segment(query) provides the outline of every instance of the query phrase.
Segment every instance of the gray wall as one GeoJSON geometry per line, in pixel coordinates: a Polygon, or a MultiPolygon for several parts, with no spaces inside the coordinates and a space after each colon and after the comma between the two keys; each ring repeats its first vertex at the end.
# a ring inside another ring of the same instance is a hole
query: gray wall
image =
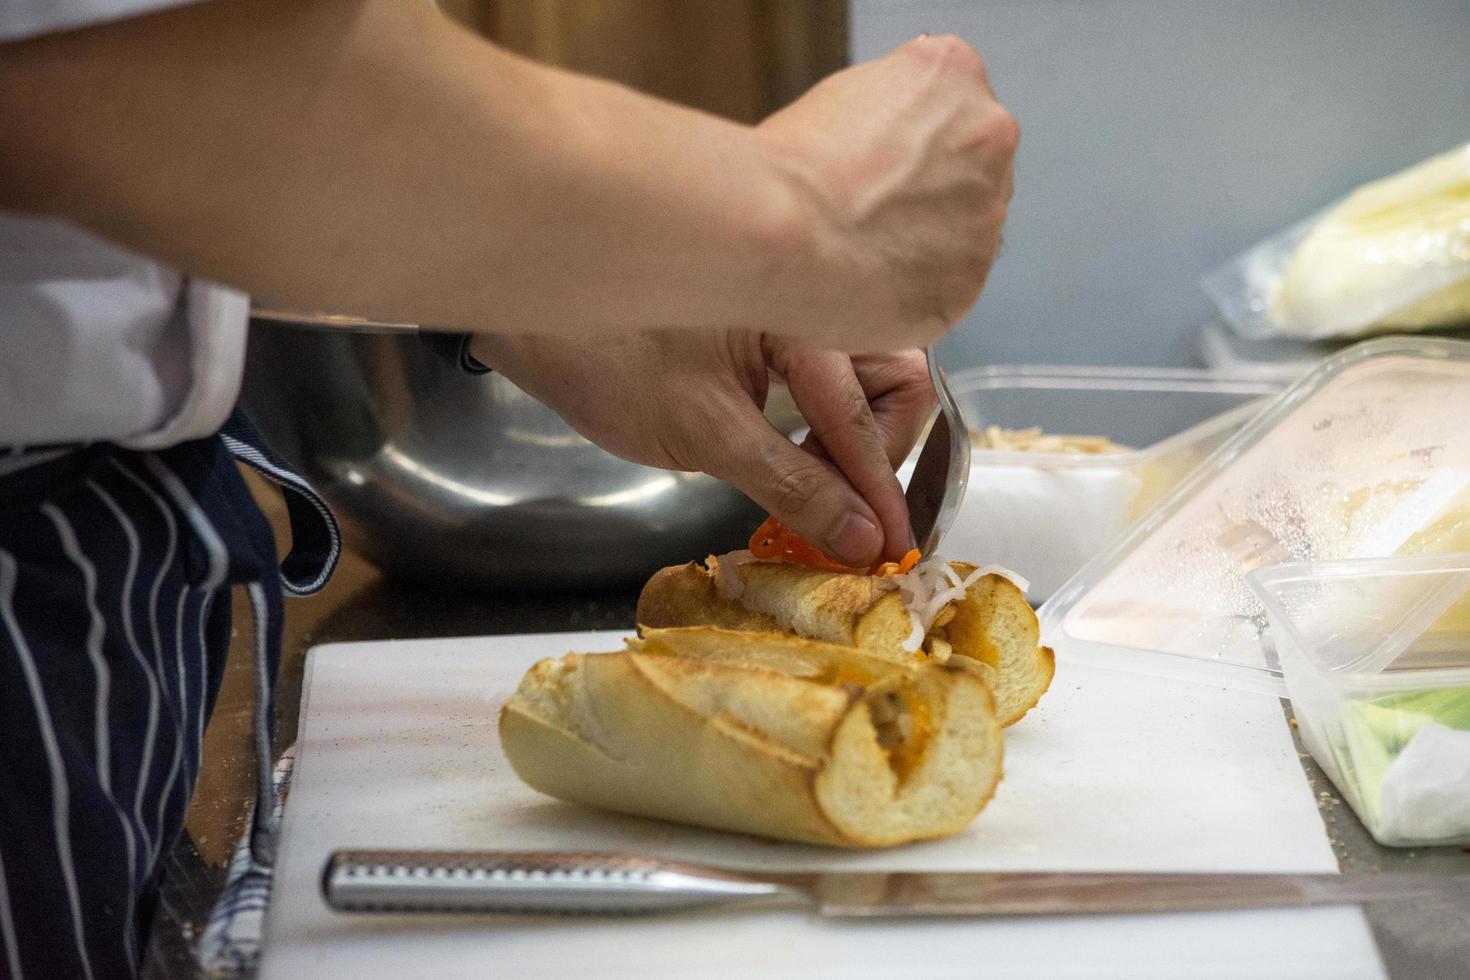
{"type": "Polygon", "coordinates": [[[852,3],[853,58],[870,58],[923,31],[960,34],[982,51],[999,96],[1019,117],[1023,129],[1015,196],[1000,261],[978,306],[940,348],[947,364],[1042,363],[1181,365],[1194,363],[1194,336],[1211,311],[1196,282],[1201,274],[1266,234],[1313,212],[1355,186],[1470,139],[1470,0],[857,0],[852,3]]]}

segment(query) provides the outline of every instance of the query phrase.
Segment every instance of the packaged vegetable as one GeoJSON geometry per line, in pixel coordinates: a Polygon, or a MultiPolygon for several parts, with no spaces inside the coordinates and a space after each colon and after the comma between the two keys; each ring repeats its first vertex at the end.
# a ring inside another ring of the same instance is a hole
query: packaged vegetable
{"type": "Polygon", "coordinates": [[[1373,333],[1413,331],[1470,326],[1470,144],[1466,145],[1359,188],[1331,208],[1262,242],[1204,278],[1202,286],[1235,331],[1250,337],[1285,336],[1306,339],[1347,338],[1373,333]]]}

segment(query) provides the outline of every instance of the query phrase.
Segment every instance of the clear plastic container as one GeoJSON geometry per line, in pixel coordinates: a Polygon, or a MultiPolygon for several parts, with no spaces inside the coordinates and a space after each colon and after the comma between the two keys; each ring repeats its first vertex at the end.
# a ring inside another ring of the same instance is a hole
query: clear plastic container
{"type": "Polygon", "coordinates": [[[1470,343],[1423,338],[1393,338],[1362,343],[1337,354],[1282,394],[1179,485],[1171,497],[1062,587],[1042,611],[1043,637],[1063,658],[1277,694],[1286,693],[1275,651],[1263,638],[1267,628],[1263,607],[1244,579],[1250,571],[1280,562],[1470,552],[1470,343]]]}
{"type": "Polygon", "coordinates": [[[1128,451],[1096,455],[975,448],[967,492],[960,513],[941,547],[948,556],[1004,564],[1029,579],[1031,601],[1041,602],[1089,560],[1113,543],[1137,517],[1152,508],[1189,472],[1254,416],[1282,386],[1277,382],[1255,379],[1224,379],[1200,370],[1080,367],[992,367],[951,374],[951,388],[972,430],[994,425],[1011,431],[1038,427],[1050,435],[1104,436],[1128,451]]]}
{"type": "Polygon", "coordinates": [[[1225,374],[1274,380],[1285,384],[1298,380],[1328,357],[1345,347],[1347,343],[1316,342],[1279,338],[1255,339],[1242,337],[1217,320],[1202,327],[1196,341],[1197,354],[1209,369],[1225,374]]]}
{"type": "Polygon", "coordinates": [[[1470,554],[1280,564],[1252,572],[1247,580],[1269,615],[1270,641],[1278,656],[1303,741],[1375,838],[1386,845],[1413,846],[1470,842],[1470,554]]]}
{"type": "MultiPolygon", "coordinates": [[[[1286,384],[1297,380],[1331,356],[1350,346],[1353,342],[1349,340],[1330,341],[1314,341],[1280,337],[1254,338],[1242,336],[1217,320],[1204,324],[1196,338],[1196,351],[1207,368],[1222,374],[1271,380],[1286,384]]],[[[1470,331],[1445,331],[1434,335],[1454,339],[1470,339],[1470,331]]]]}

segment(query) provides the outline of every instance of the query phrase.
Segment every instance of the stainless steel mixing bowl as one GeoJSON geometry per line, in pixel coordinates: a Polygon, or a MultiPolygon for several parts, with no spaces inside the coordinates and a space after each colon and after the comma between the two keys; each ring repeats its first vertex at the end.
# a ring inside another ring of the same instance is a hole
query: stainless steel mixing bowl
{"type": "Polygon", "coordinates": [[[741,546],[764,514],[734,488],[705,475],[651,469],[620,460],[580,437],[552,412],[498,375],[468,376],[429,351],[411,329],[349,328],[257,319],[252,322],[243,403],[273,448],[301,470],[328,499],[354,545],[388,573],[421,579],[496,587],[593,588],[638,583],[662,566],[741,546]]]}

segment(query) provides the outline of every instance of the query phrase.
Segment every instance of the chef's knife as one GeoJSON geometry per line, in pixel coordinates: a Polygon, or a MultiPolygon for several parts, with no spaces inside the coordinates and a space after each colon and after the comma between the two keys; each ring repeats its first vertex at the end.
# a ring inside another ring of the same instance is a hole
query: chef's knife
{"type": "Polygon", "coordinates": [[[926,354],[931,379],[939,404],[939,411],[919,455],[905,493],[912,531],[921,554],[926,557],[934,553],[944,535],[953,523],[964,495],[970,469],[970,433],[931,347],[926,354]]]}
{"type": "Polygon", "coordinates": [[[502,914],[643,913],[738,907],[806,907],[828,917],[948,916],[968,917],[1179,912],[1338,905],[1432,897],[1470,899],[1470,875],[1384,874],[1361,875],[1283,874],[1000,872],[874,872],[776,873],[741,871],[617,853],[376,851],[354,850],[334,853],[323,871],[323,891],[329,907],[346,912],[457,912],[502,914]]]}

